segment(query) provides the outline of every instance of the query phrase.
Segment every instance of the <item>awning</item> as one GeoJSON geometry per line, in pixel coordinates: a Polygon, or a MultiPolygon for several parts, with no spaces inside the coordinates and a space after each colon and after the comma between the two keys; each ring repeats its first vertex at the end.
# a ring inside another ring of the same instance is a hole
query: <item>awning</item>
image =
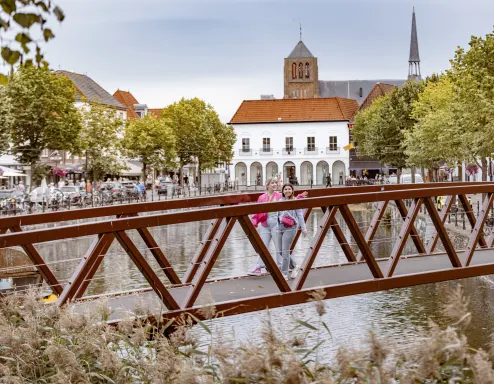
{"type": "Polygon", "coordinates": [[[0,176],[9,177],[27,177],[27,175],[19,172],[19,171],[7,167],[1,166],[0,167],[0,176]]]}
{"type": "Polygon", "coordinates": [[[136,165],[134,162],[126,161],[126,168],[129,168],[126,170],[121,171],[121,175],[124,176],[142,176],[142,166],[136,165]]]}

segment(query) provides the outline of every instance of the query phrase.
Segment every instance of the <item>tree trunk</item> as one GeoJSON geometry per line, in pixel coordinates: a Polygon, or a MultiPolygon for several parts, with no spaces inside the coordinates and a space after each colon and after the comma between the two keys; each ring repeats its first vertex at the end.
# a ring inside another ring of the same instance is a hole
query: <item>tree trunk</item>
{"type": "Polygon", "coordinates": [[[29,192],[33,190],[33,175],[36,167],[36,163],[32,162],[30,166],[31,168],[31,170],[29,180],[29,187],[28,189],[26,185],[26,192],[29,192]]]}
{"type": "Polygon", "coordinates": [[[463,165],[460,161],[460,164],[458,166],[458,181],[463,181],[463,165]]]}
{"type": "Polygon", "coordinates": [[[434,178],[433,174],[433,170],[432,167],[429,167],[428,170],[428,174],[429,182],[433,182],[433,178],[434,178]]]}
{"type": "Polygon", "coordinates": [[[425,168],[423,167],[421,167],[421,175],[424,182],[426,182],[425,168]]]}
{"type": "Polygon", "coordinates": [[[482,181],[487,181],[487,159],[484,157],[481,158],[482,177],[482,181]]]}
{"type": "Polygon", "coordinates": [[[201,169],[201,164],[202,163],[198,162],[198,176],[197,174],[198,180],[198,184],[199,188],[201,185],[201,181],[202,183],[201,178],[202,174],[201,169]]]}
{"type": "Polygon", "coordinates": [[[397,168],[397,184],[401,184],[401,180],[402,168],[397,168]]]}
{"type": "Polygon", "coordinates": [[[415,176],[415,167],[411,167],[411,183],[414,184],[416,183],[415,176]]]}
{"type": "Polygon", "coordinates": [[[180,178],[179,183],[183,188],[184,186],[184,176],[183,178],[184,172],[184,164],[180,164],[180,168],[179,166],[180,172],[179,172],[180,174],[180,178]]]}
{"type": "Polygon", "coordinates": [[[146,172],[147,168],[147,164],[143,162],[142,170],[143,178],[143,182],[145,183],[147,179],[147,176],[146,172]]]}

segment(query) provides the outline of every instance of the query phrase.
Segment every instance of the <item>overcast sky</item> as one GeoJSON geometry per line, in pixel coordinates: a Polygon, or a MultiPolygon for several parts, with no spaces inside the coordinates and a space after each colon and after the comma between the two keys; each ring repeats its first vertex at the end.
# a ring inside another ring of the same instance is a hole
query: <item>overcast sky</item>
{"type": "Polygon", "coordinates": [[[260,94],[273,94],[278,98],[283,96],[283,61],[299,40],[299,21],[303,27],[303,40],[314,56],[318,57],[320,80],[373,79],[399,79],[407,76],[412,6],[416,9],[419,45],[423,75],[441,71],[447,68],[457,46],[467,46],[471,35],[483,35],[492,32],[494,21],[494,0],[215,0],[56,0],[66,13],[66,20],[54,29],[57,36],[45,49],[52,69],[64,69],[87,74],[112,94],[116,89],[130,90],[139,101],[155,108],[163,107],[183,97],[200,97],[213,105],[224,122],[228,122],[243,99],[259,99],[260,94]]]}

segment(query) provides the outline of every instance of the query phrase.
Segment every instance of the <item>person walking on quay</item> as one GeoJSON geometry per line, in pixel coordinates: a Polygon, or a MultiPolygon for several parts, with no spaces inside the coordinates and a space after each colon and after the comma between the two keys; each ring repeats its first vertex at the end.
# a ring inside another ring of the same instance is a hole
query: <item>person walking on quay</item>
{"type": "Polygon", "coordinates": [[[326,187],[332,187],[331,174],[329,173],[326,177],[326,187]]]}
{"type": "MultiPolygon", "coordinates": [[[[269,243],[273,240],[276,255],[279,255],[277,235],[278,230],[277,213],[275,212],[271,212],[269,213],[263,213],[255,214],[252,218],[252,223],[256,228],[260,224],[259,234],[266,248],[269,248],[269,243]]],[[[262,194],[258,199],[257,202],[272,202],[280,200],[282,196],[281,192],[276,191],[277,185],[277,179],[271,176],[266,183],[266,193],[262,194]]],[[[248,275],[253,276],[260,276],[262,273],[262,269],[266,269],[261,257],[258,257],[256,264],[248,275]]],[[[298,198],[304,198],[309,195],[306,191],[296,197],[298,198]]],[[[292,266],[296,269],[296,265],[292,266]]]]}
{"type": "MultiPolygon", "coordinates": [[[[278,229],[278,258],[277,263],[285,279],[288,280],[289,265],[291,260],[290,253],[290,248],[298,228],[299,226],[301,228],[303,237],[307,236],[307,230],[303,215],[303,209],[294,209],[290,210],[280,211],[277,213],[278,229]]],[[[285,184],[282,189],[282,201],[294,200],[294,187],[290,184],[285,184]]],[[[291,278],[295,278],[298,273],[298,268],[296,267],[292,270],[291,278]]]]}

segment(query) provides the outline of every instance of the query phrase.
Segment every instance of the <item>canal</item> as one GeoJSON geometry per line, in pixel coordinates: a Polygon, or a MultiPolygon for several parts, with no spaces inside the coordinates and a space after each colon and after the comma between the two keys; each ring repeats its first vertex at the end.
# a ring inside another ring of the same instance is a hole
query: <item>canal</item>
{"type": "MultiPolygon", "coordinates": [[[[446,282],[326,300],[327,311],[323,320],[331,329],[332,339],[321,346],[328,360],[340,346],[359,346],[370,330],[374,330],[378,335],[399,345],[405,345],[430,318],[443,325],[448,323],[439,311],[455,282],[446,282]]],[[[148,287],[147,282],[118,244],[114,242],[85,294],[92,295],[148,287]]],[[[209,222],[197,222],[150,229],[152,234],[178,274],[182,276],[208,227],[209,222]]],[[[466,334],[472,347],[486,347],[490,333],[494,331],[494,301],[491,292],[494,287],[494,278],[487,276],[460,281],[470,299],[472,320],[466,334]]],[[[227,277],[244,275],[252,268],[257,256],[240,227],[237,223],[209,277],[227,277]]],[[[38,244],[37,248],[60,280],[66,283],[94,238],[89,237],[53,243],[38,244]]],[[[241,341],[259,339],[263,322],[267,316],[266,312],[257,312],[213,320],[212,326],[215,333],[241,341]]],[[[305,337],[307,330],[301,327],[294,330],[296,318],[315,322],[317,316],[312,303],[270,310],[271,321],[281,333],[290,334],[296,332],[305,337]]],[[[381,257],[389,255],[402,223],[401,218],[392,216],[390,225],[381,225],[372,246],[374,254],[381,257]]],[[[347,260],[333,234],[330,230],[314,265],[336,264],[347,260]]],[[[301,262],[316,232],[317,224],[324,214],[319,210],[315,210],[308,219],[308,238],[301,238],[294,252],[295,261],[301,262]]],[[[369,226],[373,211],[363,206],[355,206],[352,213],[363,231],[369,226]]],[[[136,233],[130,233],[131,237],[146,256],[152,267],[160,275],[159,267],[136,233]]],[[[432,228],[425,220],[418,219],[416,226],[422,237],[426,237],[432,228]]],[[[460,235],[452,235],[456,247],[464,245],[465,239],[460,235]]],[[[402,254],[417,253],[410,240],[402,254]]],[[[346,225],[339,220],[347,239],[351,238],[346,225]]],[[[314,334],[307,336],[309,344],[315,343],[314,334]]],[[[198,328],[197,333],[206,339],[206,335],[198,328]]],[[[350,241],[351,246],[356,253],[358,247],[350,241]]]]}

